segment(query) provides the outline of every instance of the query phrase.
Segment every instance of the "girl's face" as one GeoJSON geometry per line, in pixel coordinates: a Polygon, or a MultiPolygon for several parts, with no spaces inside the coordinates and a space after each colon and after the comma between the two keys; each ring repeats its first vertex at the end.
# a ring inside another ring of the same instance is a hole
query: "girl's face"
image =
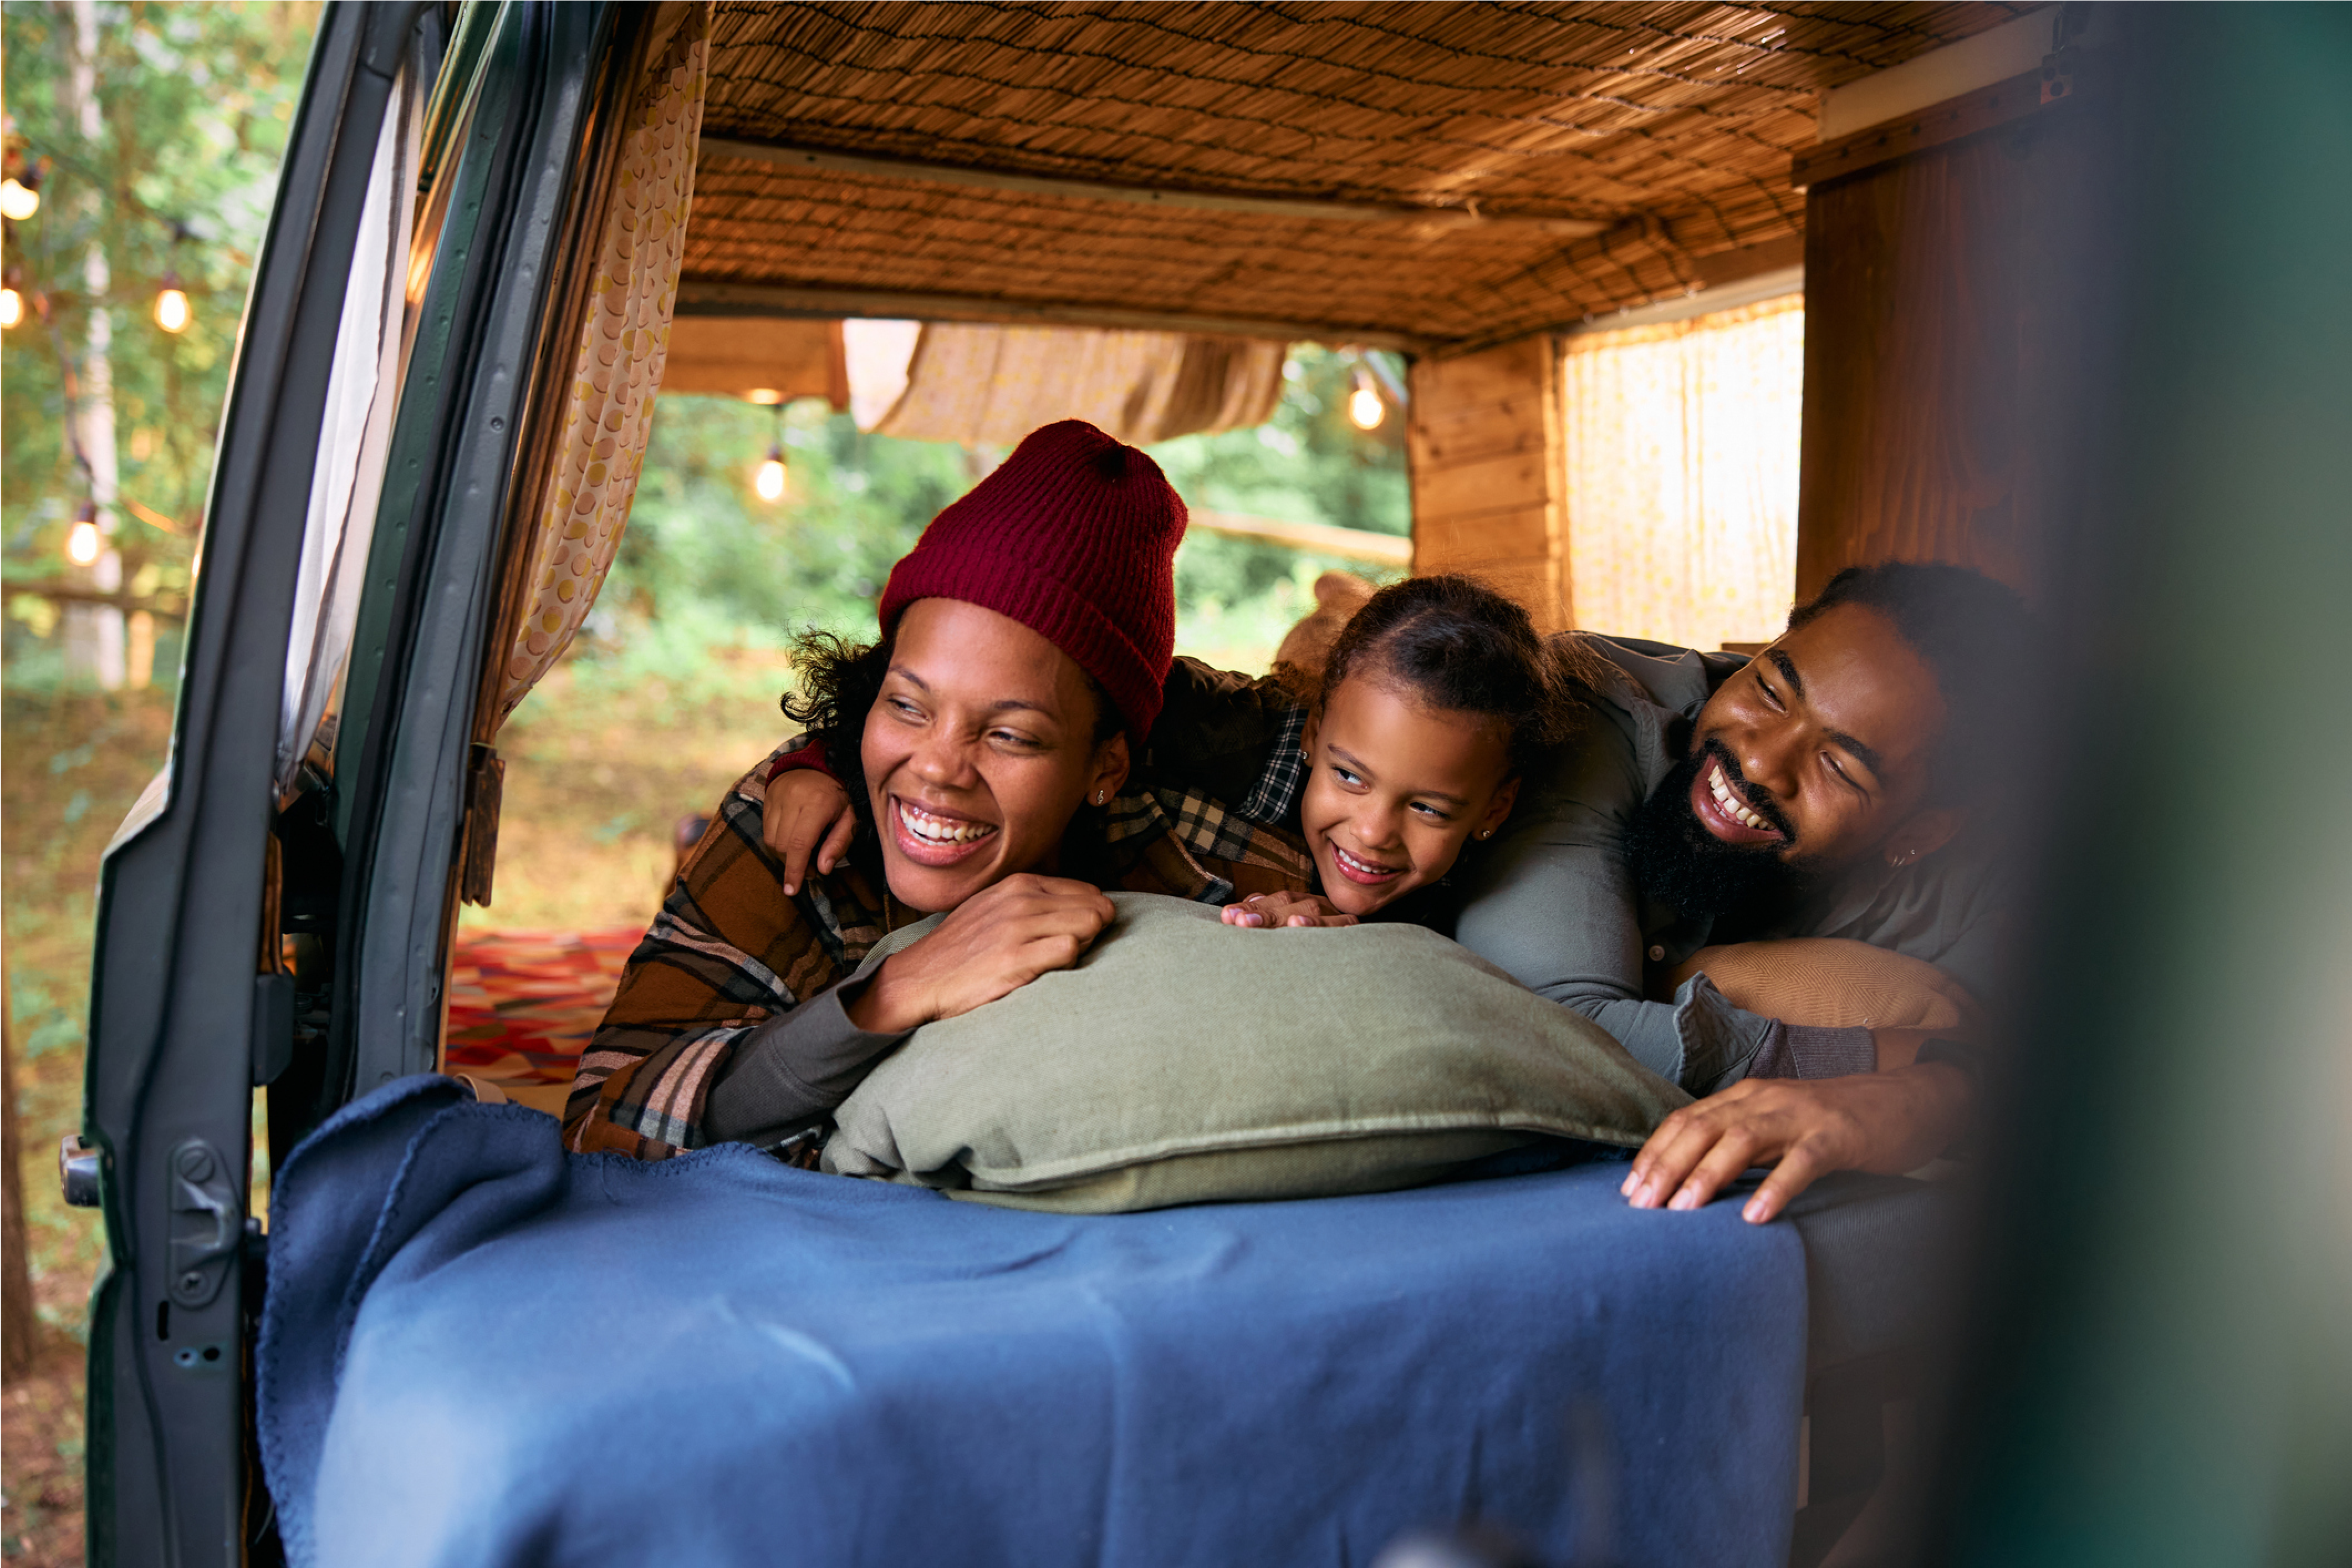
{"type": "Polygon", "coordinates": [[[1375,674],[1349,676],[1330,695],[1305,730],[1304,747],[1309,769],[1301,803],[1301,823],[1319,873],[1324,895],[1341,911],[1361,917],[1447,874],[1472,833],[1490,831],[1508,817],[1518,782],[1507,778],[1508,733],[1504,722],[1488,716],[1437,709],[1375,674]]]}
{"type": "Polygon", "coordinates": [[[898,622],[890,668],[865,726],[861,758],[891,893],[914,910],[951,910],[976,893],[1018,872],[1053,870],[1064,835],[1079,805],[1097,794],[1115,794],[1127,774],[1129,753],[1123,734],[1096,743],[1097,704],[1082,671],[1066,654],[1025,624],[961,600],[924,599],[907,606],[898,622]]]}

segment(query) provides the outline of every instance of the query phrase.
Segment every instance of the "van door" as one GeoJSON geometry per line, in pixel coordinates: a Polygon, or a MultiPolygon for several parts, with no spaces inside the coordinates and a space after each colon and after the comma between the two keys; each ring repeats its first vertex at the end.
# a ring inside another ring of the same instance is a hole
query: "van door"
{"type": "Polygon", "coordinates": [[[91,1563],[238,1563],[247,1538],[246,1356],[248,1139],[257,1047],[284,999],[275,956],[263,943],[273,771],[309,519],[353,488],[352,419],[331,402],[373,397],[383,361],[368,331],[400,298],[384,262],[415,194],[401,152],[442,57],[442,9],[415,1],[325,6],[242,329],[207,506],[170,762],[110,844],[101,870],[85,1095],[85,1152],[68,1179],[69,1197],[103,1207],[111,1264],[93,1296],[89,1358],[87,1525],[91,1563]]]}
{"type": "Polygon", "coordinates": [[[465,830],[468,732],[523,434],[565,275],[583,149],[611,87],[610,40],[635,15],[614,5],[466,0],[443,47],[443,5],[329,4],[246,321],[215,469],[171,766],[119,832],[102,870],[85,1113],[89,1155],[68,1178],[104,1204],[112,1263],[93,1301],[88,1473],[89,1561],[210,1565],[276,1555],[274,1522],[249,1445],[249,1347],[265,1239],[246,1214],[252,1085],[268,1083],[272,1152],[383,1078],[435,1066],[456,851],[465,830]]]}

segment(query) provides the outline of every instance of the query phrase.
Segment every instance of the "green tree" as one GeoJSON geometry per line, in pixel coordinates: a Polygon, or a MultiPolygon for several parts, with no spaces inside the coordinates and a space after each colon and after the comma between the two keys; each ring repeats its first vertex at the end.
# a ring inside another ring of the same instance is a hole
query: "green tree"
{"type": "MultiPolygon", "coordinates": [[[[7,476],[0,495],[0,577],[9,591],[6,652],[11,685],[56,678],[55,604],[23,589],[59,578],[68,532],[90,490],[74,449],[70,398],[80,385],[92,310],[111,313],[110,361],[122,508],[115,538],[128,592],[166,605],[184,601],[244,298],[265,228],[318,12],[315,0],[281,4],[98,4],[93,72],[100,134],[85,138],[71,110],[75,20],[67,5],[9,0],[0,10],[10,149],[47,166],[37,214],[5,225],[5,268],[26,305],[22,321],[0,338],[0,424],[7,476]],[[194,318],[176,336],[156,323],[152,306],[169,274],[189,296],[194,318]],[[111,277],[102,299],[85,288],[85,255],[95,242],[111,277]]],[[[155,661],[159,676],[176,667],[169,637],[155,661]]]]}

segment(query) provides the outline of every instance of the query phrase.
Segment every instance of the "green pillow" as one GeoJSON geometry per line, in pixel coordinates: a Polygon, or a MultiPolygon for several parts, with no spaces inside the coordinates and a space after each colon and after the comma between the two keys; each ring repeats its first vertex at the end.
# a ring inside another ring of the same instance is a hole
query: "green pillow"
{"type": "MultiPolygon", "coordinates": [[[[1638,1064],[1595,1023],[1532,993],[1454,942],[1414,925],[1248,931],[1222,925],[1217,909],[1160,894],[1113,893],[1118,917],[1072,970],[1050,973],[990,1005],[920,1028],[839,1107],[822,1161],[828,1171],[927,1185],[986,1203],[1070,1212],[1123,1212],[1192,1202],[1321,1196],[1408,1187],[1543,1134],[1634,1145],[1688,1096],[1638,1064]]],[[[867,958],[861,974],[928,932],[939,916],[889,936],[867,958]]]]}

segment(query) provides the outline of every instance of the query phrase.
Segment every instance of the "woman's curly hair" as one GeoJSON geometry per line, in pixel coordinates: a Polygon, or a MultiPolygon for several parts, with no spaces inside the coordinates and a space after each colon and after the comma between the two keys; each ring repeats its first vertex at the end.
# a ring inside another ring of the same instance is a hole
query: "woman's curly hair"
{"type": "Polygon", "coordinates": [[[867,715],[879,695],[892,658],[891,639],[864,644],[811,627],[794,637],[792,658],[796,675],[796,689],[785,692],[780,703],[784,716],[821,746],[828,767],[848,795],[852,809],[864,827],[873,826],[862,758],[862,740],[867,715]]]}

